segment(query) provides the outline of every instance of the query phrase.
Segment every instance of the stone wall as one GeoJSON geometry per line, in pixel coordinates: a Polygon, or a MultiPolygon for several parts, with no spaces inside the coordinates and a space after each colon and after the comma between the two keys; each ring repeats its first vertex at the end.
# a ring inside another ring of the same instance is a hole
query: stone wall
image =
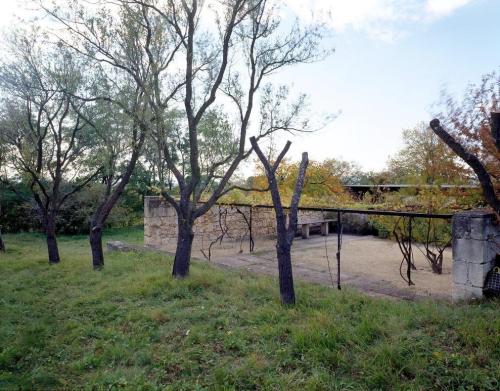
{"type": "Polygon", "coordinates": [[[487,273],[493,268],[498,249],[500,248],[500,231],[493,215],[482,211],[469,211],[456,214],[453,218],[452,224],[453,240],[453,280],[452,297],[454,301],[469,300],[483,297],[483,288],[487,273]]]}
{"type": "MultiPolygon", "coordinates": [[[[274,237],[276,233],[276,227],[274,209],[267,207],[258,207],[227,205],[214,205],[207,213],[196,220],[194,228],[195,240],[199,245],[209,244],[220,236],[223,228],[226,233],[224,237],[224,241],[239,241],[249,237],[249,229],[251,224],[253,239],[274,237]]],[[[177,217],[175,209],[158,197],[146,197],[144,215],[145,245],[160,248],[166,248],[172,245],[177,240],[177,217]]],[[[313,221],[321,219],[322,213],[318,211],[299,210],[299,221],[313,221]]]]}
{"type": "MultiPolygon", "coordinates": [[[[453,251],[453,280],[452,297],[454,301],[468,300],[482,297],[486,276],[493,267],[500,247],[500,229],[492,214],[484,211],[468,211],[455,214],[452,223],[453,251]]],[[[207,213],[196,220],[194,228],[195,235],[194,246],[205,248],[225,231],[224,241],[241,241],[249,238],[250,223],[254,239],[275,237],[276,233],[274,209],[269,207],[226,205],[215,205],[207,213]]],[[[146,197],[144,219],[145,245],[165,249],[175,249],[177,237],[177,218],[175,209],[158,197],[146,197]]],[[[322,211],[299,210],[299,222],[318,221],[322,219],[323,215],[322,211]]],[[[349,224],[357,227],[367,223],[366,219],[361,221],[347,218],[349,214],[343,216],[344,225],[349,229],[349,224]]],[[[336,218],[330,213],[323,214],[326,219],[336,218]]],[[[351,228],[349,231],[360,233],[351,228]]]]}

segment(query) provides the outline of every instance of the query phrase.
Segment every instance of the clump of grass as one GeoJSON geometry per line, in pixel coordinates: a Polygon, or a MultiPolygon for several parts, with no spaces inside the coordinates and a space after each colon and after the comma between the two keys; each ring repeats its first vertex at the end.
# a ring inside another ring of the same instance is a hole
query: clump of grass
{"type": "MultiPolygon", "coordinates": [[[[293,308],[281,308],[276,281],[270,278],[217,269],[205,263],[193,263],[190,278],[174,281],[170,276],[171,260],[158,253],[107,253],[105,270],[93,272],[85,237],[60,239],[62,264],[54,266],[47,265],[43,237],[35,235],[7,235],[8,253],[0,255],[0,389],[106,388],[191,390],[200,389],[317,389],[334,390],[357,389],[468,389],[495,390],[499,388],[500,368],[500,312],[497,301],[451,307],[445,303],[422,302],[418,303],[386,301],[368,297],[348,289],[341,292],[314,285],[297,284],[298,304],[293,308]]],[[[142,233],[139,229],[112,232],[113,239],[124,237],[139,244],[142,233]]]]}

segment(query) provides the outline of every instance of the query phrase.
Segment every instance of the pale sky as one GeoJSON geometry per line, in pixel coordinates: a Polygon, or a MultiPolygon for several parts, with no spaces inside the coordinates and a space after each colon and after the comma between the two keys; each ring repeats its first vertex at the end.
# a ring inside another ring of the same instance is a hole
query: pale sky
{"type": "Polygon", "coordinates": [[[422,121],[429,122],[443,86],[456,94],[461,94],[470,82],[479,82],[483,74],[500,69],[500,0],[288,0],[304,18],[313,13],[315,18],[322,18],[332,29],[332,37],[329,41],[337,51],[324,62],[290,70],[283,78],[293,78],[297,90],[310,94],[313,108],[319,112],[341,112],[340,116],[319,134],[305,136],[295,140],[292,151],[297,160],[301,151],[308,151],[312,159],[339,157],[359,162],[364,169],[382,169],[389,155],[396,153],[402,145],[401,131],[422,121]]]}
{"type": "MultiPolygon", "coordinates": [[[[478,82],[483,74],[500,69],[500,0],[287,0],[286,2],[297,16],[305,22],[318,20],[327,24],[332,32],[325,44],[335,48],[335,53],[323,62],[291,68],[276,77],[281,82],[293,82],[293,91],[308,93],[314,115],[340,112],[338,118],[317,134],[292,138],[291,155],[297,159],[302,151],[308,151],[311,159],[319,160],[331,157],[356,161],[365,169],[383,169],[389,155],[396,153],[402,145],[401,130],[431,119],[432,105],[438,100],[443,86],[457,94],[462,92],[470,82],[478,82]]],[[[12,13],[19,12],[25,0],[1,0],[0,26],[8,31],[12,13]]]]}

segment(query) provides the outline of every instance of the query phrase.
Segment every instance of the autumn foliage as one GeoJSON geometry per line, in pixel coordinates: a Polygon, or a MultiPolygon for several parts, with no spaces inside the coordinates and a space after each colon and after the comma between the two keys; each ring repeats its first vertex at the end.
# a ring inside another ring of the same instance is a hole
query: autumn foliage
{"type": "MultiPolygon", "coordinates": [[[[339,207],[352,201],[350,196],[343,186],[341,174],[343,173],[337,170],[338,166],[337,161],[331,159],[320,162],[316,161],[310,161],[306,175],[301,204],[303,206],[324,206],[339,207]]],[[[289,203],[297,178],[299,162],[283,162],[279,168],[276,175],[280,192],[284,200],[289,203]]],[[[262,189],[267,187],[267,179],[261,167],[257,165],[256,170],[256,175],[251,178],[251,184],[253,188],[262,189]]],[[[253,202],[265,204],[271,201],[269,193],[255,192],[251,196],[253,202]]]]}
{"type": "Polygon", "coordinates": [[[465,184],[469,182],[472,177],[472,172],[442,140],[424,123],[422,123],[411,129],[403,130],[404,147],[395,155],[389,159],[388,168],[393,183],[405,183],[434,185],[441,184],[465,184]]]}
{"type": "Polygon", "coordinates": [[[500,194],[500,151],[495,143],[492,133],[491,120],[491,113],[500,111],[500,73],[492,73],[484,76],[479,84],[469,86],[461,102],[451,97],[445,97],[443,101],[443,111],[437,116],[443,128],[464,148],[466,152],[476,157],[485,169],[491,181],[497,201],[500,194]]]}

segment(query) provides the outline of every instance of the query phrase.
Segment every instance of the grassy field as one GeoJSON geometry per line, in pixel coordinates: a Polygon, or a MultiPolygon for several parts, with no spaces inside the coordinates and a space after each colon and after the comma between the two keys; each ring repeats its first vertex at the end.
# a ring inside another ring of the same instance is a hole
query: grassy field
{"type": "MultiPolygon", "coordinates": [[[[205,263],[194,263],[190,278],[176,282],[170,277],[171,259],[156,253],[126,254],[107,254],[105,270],[92,272],[87,242],[84,237],[60,238],[62,264],[49,267],[42,236],[30,234],[5,236],[8,252],[0,255],[0,389],[100,389],[245,390],[250,389],[283,390],[346,390],[387,389],[498,390],[500,374],[500,302],[455,306],[429,302],[419,303],[397,302],[371,298],[347,289],[340,292],[313,285],[297,284],[298,304],[293,308],[282,308],[279,303],[276,282],[269,278],[216,269],[205,263]]],[[[108,237],[139,243],[142,237],[142,230],[115,230],[108,237]]]]}

